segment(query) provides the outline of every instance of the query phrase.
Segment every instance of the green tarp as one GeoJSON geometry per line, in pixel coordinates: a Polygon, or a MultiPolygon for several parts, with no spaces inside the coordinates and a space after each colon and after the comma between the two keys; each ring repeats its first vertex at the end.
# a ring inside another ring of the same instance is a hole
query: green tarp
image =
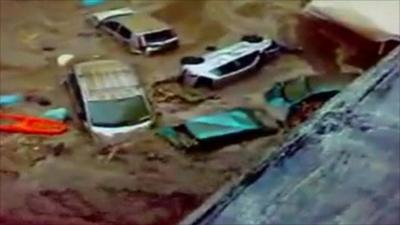
{"type": "Polygon", "coordinates": [[[251,117],[249,113],[242,109],[235,109],[227,111],[208,115],[198,117],[188,120],[185,124],[190,133],[198,139],[207,139],[207,138],[225,135],[241,132],[247,130],[257,129],[261,128],[260,124],[251,117]]]}
{"type": "Polygon", "coordinates": [[[232,139],[232,141],[226,141],[227,143],[238,141],[238,136],[240,140],[240,135],[245,135],[251,132],[256,132],[263,133],[266,129],[262,123],[254,116],[254,112],[252,110],[244,108],[236,108],[193,118],[188,120],[184,123],[177,126],[168,126],[158,129],[157,134],[171,142],[170,143],[179,148],[190,148],[209,141],[216,142],[216,139],[225,138],[231,135],[239,135],[232,139]]]}

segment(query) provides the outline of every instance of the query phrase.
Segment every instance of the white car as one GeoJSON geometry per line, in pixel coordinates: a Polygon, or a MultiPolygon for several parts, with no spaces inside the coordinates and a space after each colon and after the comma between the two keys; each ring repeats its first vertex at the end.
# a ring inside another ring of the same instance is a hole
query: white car
{"type": "Polygon", "coordinates": [[[133,70],[126,65],[116,60],[97,60],[76,64],[73,69],[73,73],[69,74],[67,81],[67,86],[74,102],[74,108],[77,113],[79,118],[94,137],[104,143],[113,143],[121,141],[127,138],[131,132],[150,126],[153,118],[150,104],[133,70]]]}
{"type": "Polygon", "coordinates": [[[129,8],[120,8],[122,9],[117,9],[94,13],[88,16],[88,20],[96,27],[101,29],[115,37],[118,40],[127,45],[130,51],[134,53],[144,53],[148,55],[154,52],[171,49],[178,47],[178,36],[169,25],[150,16],[144,13],[135,12],[129,8]]]}
{"type": "Polygon", "coordinates": [[[265,62],[265,59],[269,58],[277,54],[282,49],[273,40],[267,39],[254,35],[244,36],[241,41],[229,46],[198,57],[189,56],[181,59],[181,75],[180,80],[185,84],[192,86],[198,86],[217,87],[221,86],[229,81],[236,79],[239,76],[265,62]]]}

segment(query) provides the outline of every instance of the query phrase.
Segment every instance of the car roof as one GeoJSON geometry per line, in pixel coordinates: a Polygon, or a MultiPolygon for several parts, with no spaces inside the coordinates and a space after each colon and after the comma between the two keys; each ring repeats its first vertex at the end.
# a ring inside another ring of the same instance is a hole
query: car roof
{"type": "Polygon", "coordinates": [[[189,69],[203,72],[207,72],[218,67],[237,59],[241,57],[266,48],[273,43],[270,39],[266,39],[259,43],[252,43],[241,41],[221,49],[212,52],[204,55],[201,57],[205,59],[204,63],[192,65],[185,65],[182,67],[189,69]]]}
{"type": "Polygon", "coordinates": [[[160,30],[170,29],[169,25],[149,15],[144,13],[134,13],[132,14],[127,15],[112,17],[105,20],[108,21],[115,21],[119,23],[127,28],[133,32],[137,33],[137,34],[141,33],[145,33],[153,31],[160,30]]]}
{"type": "Polygon", "coordinates": [[[90,17],[94,17],[97,22],[101,22],[106,19],[117,16],[131,15],[131,14],[135,13],[133,10],[127,7],[123,8],[113,9],[110,10],[98,12],[90,14],[90,17]]]}
{"type": "Polygon", "coordinates": [[[143,90],[139,87],[139,82],[133,70],[125,64],[116,60],[97,60],[95,61],[83,62],[75,65],[74,70],[76,76],[84,99],[91,101],[110,100],[127,98],[139,95],[143,95],[143,90]]]}

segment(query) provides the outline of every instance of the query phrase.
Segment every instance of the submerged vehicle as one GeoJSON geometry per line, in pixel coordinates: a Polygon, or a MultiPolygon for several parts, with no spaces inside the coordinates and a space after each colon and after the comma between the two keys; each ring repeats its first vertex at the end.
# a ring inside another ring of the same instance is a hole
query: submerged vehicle
{"type": "Polygon", "coordinates": [[[73,100],[73,105],[78,117],[91,132],[97,138],[108,143],[122,140],[130,133],[139,129],[149,127],[152,122],[152,113],[151,106],[133,70],[125,64],[115,60],[97,60],[76,64],[73,69],[72,73],[68,75],[66,82],[69,92],[73,100]]]}
{"type": "Polygon", "coordinates": [[[189,150],[199,149],[206,150],[211,149],[225,145],[234,144],[249,139],[278,132],[276,128],[266,127],[257,117],[255,111],[245,108],[234,108],[232,109],[189,119],[183,123],[176,126],[169,126],[160,128],[157,133],[162,137],[169,141],[172,145],[180,149],[189,150]]]}
{"type": "Polygon", "coordinates": [[[117,9],[99,12],[91,14],[88,18],[89,22],[93,24],[96,27],[110,34],[127,46],[132,53],[144,53],[148,55],[154,52],[176,48],[178,45],[178,36],[169,25],[150,16],[144,13],[135,12],[129,8],[120,8],[122,9],[117,9]]]}
{"type": "Polygon", "coordinates": [[[183,83],[192,86],[197,86],[218,87],[228,82],[236,79],[250,70],[265,62],[265,60],[274,56],[282,49],[275,41],[255,35],[250,35],[248,36],[244,36],[241,41],[224,48],[215,50],[214,51],[199,57],[191,56],[185,57],[181,59],[181,79],[183,83]]]}
{"type": "Polygon", "coordinates": [[[311,113],[317,109],[326,101],[338,93],[359,75],[355,73],[343,73],[336,76],[322,76],[302,77],[275,84],[272,88],[264,94],[265,99],[267,102],[268,106],[279,110],[283,117],[284,121],[289,119],[290,124],[294,124],[296,116],[300,121],[304,121],[311,113]],[[305,115],[295,115],[301,113],[305,115]]]}

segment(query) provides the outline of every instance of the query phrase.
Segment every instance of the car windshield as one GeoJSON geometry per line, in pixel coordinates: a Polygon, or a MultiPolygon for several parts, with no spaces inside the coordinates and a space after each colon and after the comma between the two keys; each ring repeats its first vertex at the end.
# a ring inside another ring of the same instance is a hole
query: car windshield
{"type": "Polygon", "coordinates": [[[103,127],[111,127],[130,126],[139,124],[146,121],[150,119],[150,113],[144,98],[141,96],[134,96],[136,97],[115,100],[111,100],[91,101],[88,102],[88,107],[90,114],[91,121],[94,126],[103,127]]]}
{"type": "Polygon", "coordinates": [[[218,76],[223,76],[225,75],[244,68],[254,62],[255,58],[257,57],[259,53],[257,52],[253,52],[253,53],[243,56],[242,57],[223,65],[215,69],[211,70],[211,74],[212,73],[218,76]]]}
{"type": "Polygon", "coordinates": [[[163,30],[161,31],[153,32],[145,34],[144,37],[147,43],[148,42],[156,42],[166,40],[171,38],[175,36],[171,30],[163,30]]]}

